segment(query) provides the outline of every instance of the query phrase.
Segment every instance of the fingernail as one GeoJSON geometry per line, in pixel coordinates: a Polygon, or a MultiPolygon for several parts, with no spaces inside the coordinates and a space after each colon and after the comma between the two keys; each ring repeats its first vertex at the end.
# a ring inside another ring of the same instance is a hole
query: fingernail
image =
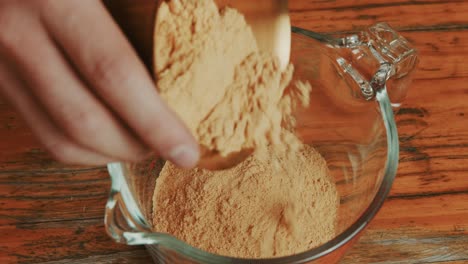
{"type": "Polygon", "coordinates": [[[169,154],[169,160],[175,164],[176,165],[185,168],[192,168],[196,166],[198,162],[199,158],[199,153],[198,149],[187,145],[182,145],[174,148],[169,154]]]}

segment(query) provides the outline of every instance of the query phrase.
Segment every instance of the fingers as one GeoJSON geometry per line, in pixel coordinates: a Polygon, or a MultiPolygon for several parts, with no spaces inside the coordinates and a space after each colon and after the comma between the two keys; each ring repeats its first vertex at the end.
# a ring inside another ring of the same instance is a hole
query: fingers
{"type": "Polygon", "coordinates": [[[104,165],[112,161],[112,159],[86,149],[72,142],[62,133],[56,128],[38,104],[34,101],[33,97],[29,94],[20,80],[0,61],[0,94],[3,94],[14,106],[24,118],[25,121],[43,144],[57,160],[64,163],[80,165],[104,165]]]}
{"type": "Polygon", "coordinates": [[[55,44],[40,25],[29,17],[25,17],[17,26],[16,30],[23,32],[20,39],[13,45],[9,46],[9,50],[5,53],[25,78],[25,83],[57,126],[61,129],[75,142],[86,149],[89,149],[104,156],[111,157],[124,161],[139,161],[145,152],[144,146],[124,128],[113,115],[86,87],[74,72],[55,44]]]}
{"type": "Polygon", "coordinates": [[[90,0],[83,1],[53,1],[53,5],[47,6],[47,16],[43,18],[45,25],[63,49],[92,89],[134,130],[143,141],[165,158],[182,167],[192,167],[196,165],[199,157],[198,145],[188,130],[178,118],[165,104],[158,95],[150,76],[125,38],[106,11],[100,1],[90,0]]]}

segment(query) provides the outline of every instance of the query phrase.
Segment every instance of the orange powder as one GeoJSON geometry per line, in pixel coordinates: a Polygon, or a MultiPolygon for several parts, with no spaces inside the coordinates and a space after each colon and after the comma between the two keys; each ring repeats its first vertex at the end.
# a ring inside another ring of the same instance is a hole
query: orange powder
{"type": "Polygon", "coordinates": [[[153,223],[155,231],[170,234],[194,246],[209,252],[226,256],[245,258],[266,258],[284,256],[300,253],[327,242],[335,236],[335,226],[339,199],[335,185],[329,177],[326,163],[320,154],[310,146],[304,146],[302,150],[293,155],[271,152],[267,155],[256,154],[234,168],[225,171],[187,170],[180,169],[169,163],[166,164],[157,180],[153,201],[153,223]]]}
{"type": "Polygon", "coordinates": [[[293,66],[289,65],[283,72],[278,58],[270,53],[260,51],[251,27],[247,23],[243,15],[233,8],[224,8],[220,12],[213,0],[173,0],[161,4],[157,14],[155,34],[155,73],[160,94],[187,125],[199,143],[209,150],[218,152],[223,156],[245,149],[258,149],[268,145],[287,146],[292,149],[300,147],[297,137],[282,137],[282,126],[293,122],[291,116],[297,102],[307,105],[309,101],[310,85],[289,85],[293,74],[293,66]]]}
{"type": "Polygon", "coordinates": [[[311,147],[302,145],[298,138],[286,130],[292,130],[294,123],[292,115],[296,107],[308,104],[311,87],[307,82],[290,85],[294,67],[290,65],[283,70],[278,59],[272,54],[260,51],[252,30],[238,11],[228,8],[219,11],[213,0],[172,0],[162,3],[157,15],[155,38],[155,73],[160,94],[184,121],[201,145],[224,155],[244,149],[256,149],[254,155],[232,169],[214,172],[200,169],[188,170],[180,169],[169,163],[165,165],[157,181],[153,199],[153,225],[156,232],[168,233],[198,248],[220,255],[244,258],[263,258],[284,256],[302,252],[321,244],[334,237],[338,203],[336,187],[329,177],[325,160],[311,147]]]}

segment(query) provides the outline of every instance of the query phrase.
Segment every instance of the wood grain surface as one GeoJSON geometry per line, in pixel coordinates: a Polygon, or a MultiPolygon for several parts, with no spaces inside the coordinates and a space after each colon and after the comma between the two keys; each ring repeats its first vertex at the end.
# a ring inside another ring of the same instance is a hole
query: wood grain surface
{"type": "MultiPolygon", "coordinates": [[[[342,263],[468,263],[468,23],[468,1],[414,0],[410,1],[358,0],[335,1],[321,0],[290,0],[293,25],[321,32],[336,33],[353,32],[378,21],[388,22],[412,42],[420,52],[420,62],[415,79],[404,105],[396,117],[400,134],[401,156],[397,178],[389,198],[364,235],[344,259],[342,263]]],[[[129,247],[113,243],[104,231],[103,220],[104,207],[110,184],[105,168],[88,168],[68,166],[55,162],[42,150],[18,115],[0,97],[0,263],[74,263],[150,263],[150,258],[142,247],[129,247]]]]}

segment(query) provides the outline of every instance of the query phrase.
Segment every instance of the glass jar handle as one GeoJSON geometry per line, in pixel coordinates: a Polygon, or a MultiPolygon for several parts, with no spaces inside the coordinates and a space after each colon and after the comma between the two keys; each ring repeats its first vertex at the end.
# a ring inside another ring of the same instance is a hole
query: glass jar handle
{"type": "Polygon", "coordinates": [[[367,100],[373,99],[378,91],[386,88],[393,106],[399,106],[406,96],[408,87],[412,80],[412,75],[418,62],[417,52],[406,39],[393,29],[386,23],[378,23],[368,28],[364,31],[358,34],[349,36],[338,40],[338,49],[349,49],[351,63],[344,58],[338,58],[339,63],[342,67],[353,79],[359,85],[363,97],[367,100]],[[360,73],[362,70],[352,69],[353,65],[369,66],[378,65],[368,80],[364,77],[366,73],[360,73]],[[367,63],[358,63],[366,57],[371,58],[372,61],[367,63]]]}
{"type": "Polygon", "coordinates": [[[407,90],[412,80],[412,75],[418,62],[417,52],[406,39],[393,29],[386,23],[378,23],[359,33],[340,38],[336,38],[293,27],[292,31],[306,35],[324,44],[328,49],[329,55],[334,61],[339,74],[350,85],[352,94],[357,94],[361,98],[369,101],[375,98],[378,91],[387,88],[393,106],[399,106],[406,96],[407,90]]]}

